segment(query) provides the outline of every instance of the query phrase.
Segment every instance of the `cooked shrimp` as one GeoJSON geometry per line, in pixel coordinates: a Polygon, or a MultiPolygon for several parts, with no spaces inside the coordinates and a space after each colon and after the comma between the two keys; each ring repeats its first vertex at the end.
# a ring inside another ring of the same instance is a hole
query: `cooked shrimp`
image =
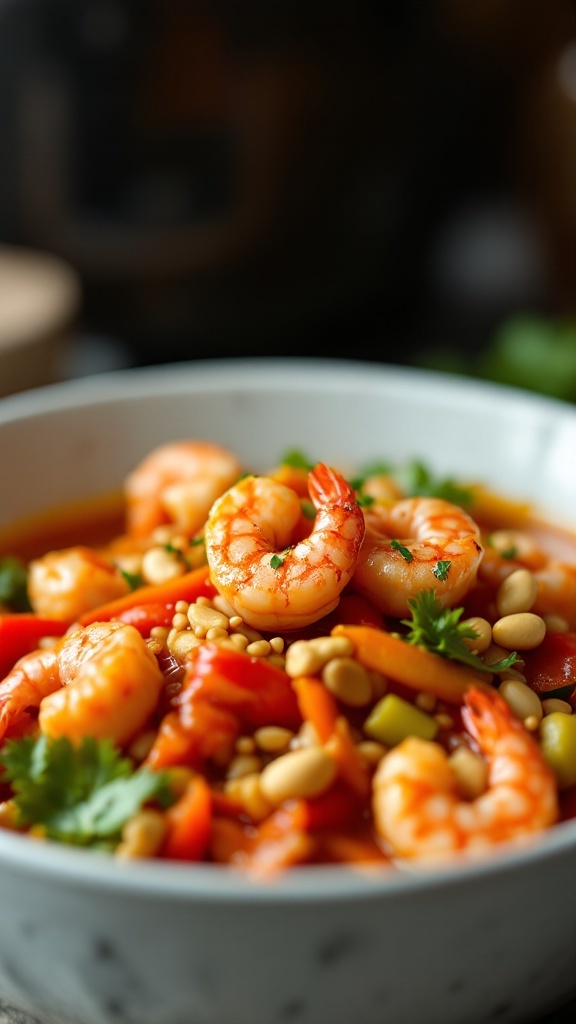
{"type": "Polygon", "coordinates": [[[76,631],[59,643],[58,658],[62,687],[43,698],[39,710],[39,725],[41,732],[53,737],[65,736],[74,742],[89,734],[97,738],[109,738],[120,744],[126,743],[144,725],[156,706],[163,684],[163,676],[155,656],[134,626],[119,622],[94,624],[76,631]]]}
{"type": "MultiPolygon", "coordinates": [[[[37,711],[43,699],[72,681],[83,662],[99,641],[106,638],[110,632],[110,623],[100,623],[86,629],[78,629],[55,642],[53,646],[28,653],[18,660],[9,673],[0,683],[0,738],[10,728],[17,724],[29,709],[37,711]]],[[[117,629],[119,624],[115,624],[113,628],[117,629]]]]}
{"type": "Polygon", "coordinates": [[[130,473],[125,482],[125,495],[127,506],[127,529],[129,534],[136,537],[148,536],[156,527],[168,523],[174,523],[187,534],[192,535],[203,526],[212,503],[228,488],[236,482],[242,473],[242,467],[235,455],[218,445],[199,440],[190,440],[164,444],[156,448],[130,473]]]}
{"type": "Polygon", "coordinates": [[[456,779],[446,752],[439,744],[410,736],[382,758],[374,777],[373,810],[378,834],[394,853],[405,858],[422,861],[438,860],[457,851],[473,853],[486,851],[501,842],[524,839],[552,825],[558,818],[557,787],[553,774],[547,765],[534,738],[513,715],[497,692],[472,689],[466,694],[463,715],[466,727],[474,738],[488,763],[488,786],[484,793],[469,802],[458,795],[456,779]]]}
{"type": "Polygon", "coordinates": [[[296,629],[317,621],[336,607],[342,591],[352,576],[364,533],[364,519],[353,490],[340,474],[323,464],[317,464],[308,477],[310,497],[317,511],[312,533],[290,547],[301,513],[300,500],[293,490],[270,478],[250,476],[242,480],[214,503],[205,529],[205,544],[211,579],[216,588],[248,625],[263,630],[296,629]]]}
{"type": "Polygon", "coordinates": [[[401,500],[389,505],[376,505],[365,511],[366,531],[353,580],[354,589],[365,595],[386,615],[401,617],[409,612],[408,599],[424,589],[434,589],[442,606],[454,606],[475,583],[482,552],[479,528],[467,513],[459,507],[439,498],[415,497],[401,500]]]}
{"type": "Polygon", "coordinates": [[[32,561],[29,566],[28,583],[28,592],[31,605],[36,614],[68,622],[74,622],[81,614],[127,593],[130,586],[112,562],[86,546],[78,546],[58,551],[54,551],[32,561]]]}
{"type": "Polygon", "coordinates": [[[18,660],[10,672],[0,683],[0,740],[8,730],[25,720],[29,708],[38,709],[43,698],[62,686],[59,669],[57,651],[58,642],[55,647],[31,652],[18,660]]]}
{"type": "Polygon", "coordinates": [[[155,708],[163,683],[163,677],[156,659],[134,626],[119,622],[107,622],[79,628],[63,637],[50,649],[34,651],[20,659],[0,685],[0,736],[24,717],[28,709],[39,709],[39,726],[41,731],[51,736],[65,736],[75,742],[86,735],[110,738],[121,744],[132,737],[145,722],[155,708]]]}

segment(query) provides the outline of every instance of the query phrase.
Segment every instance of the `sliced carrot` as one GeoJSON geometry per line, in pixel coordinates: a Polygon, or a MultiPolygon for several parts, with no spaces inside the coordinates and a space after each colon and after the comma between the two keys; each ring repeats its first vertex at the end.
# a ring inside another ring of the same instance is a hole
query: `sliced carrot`
{"type": "Polygon", "coordinates": [[[206,854],[210,838],[212,819],[212,796],[209,784],[203,777],[198,775],[192,778],[179,800],[167,810],[165,817],[168,829],[162,852],[163,856],[170,859],[193,861],[203,860],[206,854]]]}
{"type": "Polygon", "coordinates": [[[333,736],[325,743],[325,749],[333,758],[338,768],[339,775],[363,801],[369,796],[371,788],[371,779],[367,764],[358,753],[351,734],[348,721],[341,715],[336,721],[333,736]]]}
{"type": "Polygon", "coordinates": [[[108,621],[131,609],[141,606],[152,604],[173,604],[180,600],[191,602],[195,601],[199,596],[212,596],[215,592],[208,578],[209,571],[207,566],[203,566],[165,583],[140,587],[117,599],[90,610],[78,618],[79,625],[85,626],[97,621],[108,621]]]}
{"type": "Polygon", "coordinates": [[[339,713],[336,702],[330,693],[319,679],[309,676],[302,676],[292,680],[302,718],[311,723],[315,730],[321,743],[327,742],[334,733],[339,713]]]}
{"type": "Polygon", "coordinates": [[[332,631],[332,635],[347,637],[354,645],[356,657],[367,668],[376,670],[413,690],[429,692],[449,703],[460,704],[469,688],[476,687],[492,690],[490,684],[481,680],[473,670],[411,644],[385,631],[366,626],[337,625],[332,631]]]}
{"type": "Polygon", "coordinates": [[[313,725],[320,741],[326,748],[337,764],[340,777],[363,799],[368,793],[370,788],[370,780],[367,767],[357,751],[350,732],[347,720],[340,714],[337,703],[321,681],[314,677],[303,676],[292,680],[302,717],[313,725]]]}

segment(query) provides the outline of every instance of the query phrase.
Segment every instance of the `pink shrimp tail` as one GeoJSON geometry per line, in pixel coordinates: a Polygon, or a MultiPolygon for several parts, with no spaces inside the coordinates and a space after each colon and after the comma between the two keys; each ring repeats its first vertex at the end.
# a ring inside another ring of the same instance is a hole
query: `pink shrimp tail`
{"type": "Polygon", "coordinates": [[[323,463],[318,463],[311,471],[308,478],[308,486],[311,499],[316,508],[325,507],[331,505],[355,505],[356,497],[353,489],[340,473],[323,463]]]}
{"type": "Polygon", "coordinates": [[[496,690],[490,691],[472,687],[466,694],[464,698],[464,707],[462,711],[462,719],[467,730],[476,740],[483,751],[488,753],[493,749],[497,738],[513,730],[516,726],[516,722],[506,703],[496,690]]]}

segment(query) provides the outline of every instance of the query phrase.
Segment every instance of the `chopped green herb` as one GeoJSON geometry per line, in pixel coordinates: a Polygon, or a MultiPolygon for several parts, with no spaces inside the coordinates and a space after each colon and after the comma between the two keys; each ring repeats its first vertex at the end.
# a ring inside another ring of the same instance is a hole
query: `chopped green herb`
{"type": "Polygon", "coordinates": [[[500,553],[501,557],[505,559],[510,560],[516,558],[518,554],[518,550],[516,546],[511,546],[511,547],[501,552],[500,553]]]}
{"type": "Polygon", "coordinates": [[[0,604],[7,605],[16,612],[26,612],[31,610],[27,589],[27,570],[23,561],[15,556],[8,555],[0,559],[0,604]]]}
{"type": "Polygon", "coordinates": [[[123,825],[146,803],[153,800],[166,807],[173,801],[166,773],[155,773],[146,768],[134,769],[131,761],[123,757],[110,740],[85,737],[80,745],[75,746],[66,737],[51,739],[43,735],[38,738],[28,736],[18,740],[9,740],[0,754],[0,763],[4,769],[3,780],[11,783],[19,825],[26,827],[41,825],[49,838],[77,845],[112,848],[119,840],[123,825]]]}
{"type": "Polygon", "coordinates": [[[203,535],[199,537],[189,539],[189,547],[196,547],[204,544],[205,539],[203,535]]]}
{"type": "Polygon", "coordinates": [[[277,553],[273,555],[270,561],[270,564],[273,569],[277,569],[281,567],[284,563],[286,555],[286,551],[281,555],[277,554],[277,553]]]}
{"type": "Polygon", "coordinates": [[[144,585],[144,581],[143,577],[139,574],[131,573],[125,570],[120,569],[120,573],[127,583],[131,591],[133,591],[139,588],[144,585]]]}
{"type": "Polygon", "coordinates": [[[163,545],[164,549],[169,553],[174,555],[186,568],[189,568],[189,564],[187,559],[183,551],[179,548],[175,546],[170,542],[163,545]]]}
{"type": "Polygon", "coordinates": [[[442,656],[490,673],[500,672],[510,667],[519,660],[517,653],[513,651],[506,659],[487,665],[470,650],[464,640],[477,638],[479,634],[471,627],[459,621],[463,613],[463,608],[442,608],[434,590],[424,590],[415,597],[408,600],[412,615],[411,619],[400,620],[409,629],[404,638],[407,642],[424,648],[442,656]]]}
{"type": "Polygon", "coordinates": [[[444,582],[447,578],[448,574],[451,565],[451,561],[447,560],[439,560],[435,565],[433,569],[433,575],[439,580],[444,582]]]}
{"type": "Polygon", "coordinates": [[[466,506],[470,504],[472,497],[471,489],[459,485],[451,478],[436,478],[424,464],[417,460],[413,460],[395,473],[396,477],[402,489],[407,496],[417,496],[438,497],[457,505],[466,506]]]}
{"type": "Polygon", "coordinates": [[[413,559],[413,554],[397,540],[391,540],[390,547],[398,551],[407,562],[411,562],[413,559]]]}
{"type": "MultiPolygon", "coordinates": [[[[509,546],[511,547],[501,551],[497,551],[500,557],[508,560],[516,558],[518,554],[518,548],[514,545],[509,546]]],[[[487,544],[494,549],[494,545],[492,535],[488,535],[487,540],[487,544]]]]}
{"type": "Polygon", "coordinates": [[[374,503],[375,499],[373,496],[366,494],[359,493],[357,496],[356,500],[359,507],[370,507],[374,503]]]}
{"type": "Polygon", "coordinates": [[[309,472],[315,464],[309,457],[301,451],[296,449],[286,451],[281,457],[280,464],[297,469],[303,469],[309,472]]]}

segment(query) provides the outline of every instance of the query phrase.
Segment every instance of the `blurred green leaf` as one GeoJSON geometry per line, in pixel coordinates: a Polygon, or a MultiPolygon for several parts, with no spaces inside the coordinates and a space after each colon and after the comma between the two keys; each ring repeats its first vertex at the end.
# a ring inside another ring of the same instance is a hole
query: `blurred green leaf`
{"type": "Polygon", "coordinates": [[[569,401],[576,401],[576,320],[556,320],[527,315],[517,315],[505,321],[497,332],[495,338],[479,362],[479,375],[491,380],[523,388],[569,401]]]}

